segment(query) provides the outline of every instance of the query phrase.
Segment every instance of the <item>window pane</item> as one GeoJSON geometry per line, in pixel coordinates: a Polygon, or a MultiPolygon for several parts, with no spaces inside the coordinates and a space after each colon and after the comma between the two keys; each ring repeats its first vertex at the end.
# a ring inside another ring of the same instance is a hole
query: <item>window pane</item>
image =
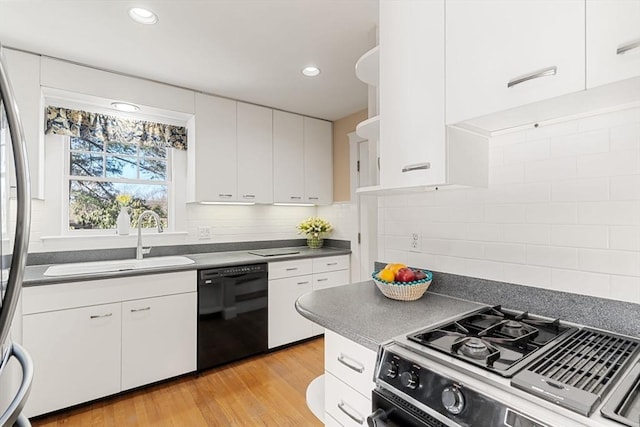
{"type": "Polygon", "coordinates": [[[141,158],[140,161],[140,179],[147,180],[158,180],[162,181],[166,180],[166,161],[160,160],[153,160],[141,158]]]}
{"type": "Polygon", "coordinates": [[[159,144],[153,144],[148,142],[146,143],[142,143],[139,148],[140,150],[140,156],[166,158],[167,156],[167,149],[159,144]]]}
{"type": "Polygon", "coordinates": [[[135,157],[117,156],[105,156],[106,164],[106,176],[109,177],[125,178],[130,179],[137,179],[137,161],[135,157]]]}
{"type": "MultiPolygon", "coordinates": [[[[115,229],[118,213],[123,206],[129,208],[133,227],[137,227],[137,218],[144,210],[152,210],[159,215],[164,226],[168,228],[168,214],[167,185],[152,185],[122,184],[76,180],[70,180],[69,215],[69,229],[115,229]]],[[[143,220],[143,227],[156,227],[154,219],[146,216],[143,220]]]]}
{"type": "Polygon", "coordinates": [[[98,154],[78,153],[70,153],[70,175],[75,176],[90,176],[99,177],[103,176],[103,156],[98,154]]]}
{"type": "Polygon", "coordinates": [[[133,143],[119,142],[109,141],[106,145],[106,150],[108,153],[121,154],[132,155],[136,155],[137,151],[137,144],[133,143]]]}
{"type": "Polygon", "coordinates": [[[74,137],[70,137],[70,146],[71,150],[87,151],[96,152],[101,152],[103,149],[103,143],[93,142],[83,139],[74,137]]]}

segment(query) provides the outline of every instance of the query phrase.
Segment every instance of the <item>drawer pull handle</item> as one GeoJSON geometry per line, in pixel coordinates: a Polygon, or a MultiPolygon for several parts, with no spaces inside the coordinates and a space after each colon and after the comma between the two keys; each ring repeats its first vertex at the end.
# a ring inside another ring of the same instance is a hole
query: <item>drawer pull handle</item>
{"type": "Polygon", "coordinates": [[[321,278],[316,280],[319,282],[322,282],[330,280],[327,278],[321,278]]]}
{"type": "Polygon", "coordinates": [[[306,281],[302,281],[304,282],[297,282],[297,286],[298,285],[308,284],[310,282],[306,281]]]}
{"type": "Polygon", "coordinates": [[[307,198],[310,200],[319,200],[319,197],[311,196],[307,198]]]}
{"type": "Polygon", "coordinates": [[[220,192],[219,197],[230,198],[232,197],[232,194],[225,194],[221,193],[220,192]]]}
{"type": "Polygon", "coordinates": [[[130,310],[132,313],[137,312],[148,311],[152,308],[148,306],[149,307],[140,308],[136,309],[132,309],[130,310]]]}
{"type": "Polygon", "coordinates": [[[511,80],[507,83],[507,87],[510,88],[517,85],[525,82],[531,80],[542,77],[556,75],[557,73],[557,66],[552,66],[539,70],[535,71],[531,73],[515,78],[511,80]]]}
{"type": "Polygon", "coordinates": [[[253,198],[257,197],[253,194],[243,194],[243,196],[241,197],[246,198],[253,198]]]}
{"type": "Polygon", "coordinates": [[[289,271],[294,271],[299,269],[296,267],[290,267],[292,268],[287,268],[284,270],[289,271]]]}
{"type": "Polygon", "coordinates": [[[364,365],[346,356],[342,353],[337,357],[338,362],[359,373],[363,373],[364,371],[364,365]]]}
{"type": "Polygon", "coordinates": [[[358,424],[363,425],[364,421],[364,417],[359,414],[342,400],[338,403],[337,407],[338,407],[341,411],[358,424]]]}
{"type": "Polygon", "coordinates": [[[425,170],[430,169],[430,162],[426,162],[422,163],[419,163],[407,165],[402,168],[402,173],[404,173],[419,170],[425,170]]]}
{"type": "Polygon", "coordinates": [[[333,263],[328,263],[325,265],[330,266],[338,265],[338,262],[331,262],[333,263]]]}
{"type": "Polygon", "coordinates": [[[293,200],[300,200],[303,198],[300,196],[290,196],[290,199],[293,200]]]}
{"type": "Polygon", "coordinates": [[[636,41],[631,42],[621,46],[617,48],[617,55],[622,55],[632,50],[636,49],[640,47],[640,40],[636,40],[636,41]]]}
{"type": "Polygon", "coordinates": [[[108,314],[96,315],[91,315],[90,318],[91,319],[101,318],[110,317],[112,316],[112,313],[106,313],[108,314]]]}

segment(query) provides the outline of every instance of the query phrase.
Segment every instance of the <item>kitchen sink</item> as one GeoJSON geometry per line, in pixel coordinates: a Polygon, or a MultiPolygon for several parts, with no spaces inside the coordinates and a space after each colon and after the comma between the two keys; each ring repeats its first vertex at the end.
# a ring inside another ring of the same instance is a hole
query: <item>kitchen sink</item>
{"type": "Polygon", "coordinates": [[[132,259],[108,261],[87,262],[63,264],[51,266],[45,271],[44,276],[61,276],[123,271],[149,269],[161,267],[167,267],[194,264],[193,260],[183,256],[166,256],[164,257],[157,257],[147,258],[140,260],[132,259]]]}

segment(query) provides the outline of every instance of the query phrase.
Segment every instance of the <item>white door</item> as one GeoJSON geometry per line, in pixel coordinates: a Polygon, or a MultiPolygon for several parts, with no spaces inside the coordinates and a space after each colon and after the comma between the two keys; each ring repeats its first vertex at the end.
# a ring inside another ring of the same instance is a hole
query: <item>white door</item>
{"type": "Polygon", "coordinates": [[[305,202],[320,205],[330,205],[333,201],[333,165],[332,142],[332,123],[327,121],[304,117],[304,162],[305,202]]]}
{"type": "Polygon", "coordinates": [[[589,88],[640,75],[640,1],[634,0],[586,0],[586,37],[587,49],[586,54],[587,68],[586,72],[587,80],[587,88],[589,88]]]}
{"type": "Polygon", "coordinates": [[[585,5],[583,0],[555,0],[551,1],[529,0],[446,0],[446,121],[450,124],[565,94],[585,89],[585,5]]]}
{"type": "Polygon", "coordinates": [[[129,389],[196,370],[197,292],[122,302],[122,390],[129,389]]]}
{"type": "Polygon", "coordinates": [[[239,102],[237,106],[237,120],[238,190],[238,200],[247,202],[266,203],[273,203],[273,158],[272,135],[272,109],[239,102]]]}
{"type": "Polygon", "coordinates": [[[299,115],[275,110],[273,114],[273,165],[274,187],[274,203],[304,203],[304,142],[303,117],[299,115]]]}

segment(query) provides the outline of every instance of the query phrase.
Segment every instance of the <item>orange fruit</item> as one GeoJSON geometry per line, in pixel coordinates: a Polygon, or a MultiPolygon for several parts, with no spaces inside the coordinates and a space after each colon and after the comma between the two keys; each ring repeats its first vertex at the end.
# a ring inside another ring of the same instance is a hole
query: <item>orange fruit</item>
{"type": "Polygon", "coordinates": [[[395,273],[394,272],[386,268],[379,272],[378,276],[381,280],[389,282],[393,282],[395,277],[395,273]]]}

